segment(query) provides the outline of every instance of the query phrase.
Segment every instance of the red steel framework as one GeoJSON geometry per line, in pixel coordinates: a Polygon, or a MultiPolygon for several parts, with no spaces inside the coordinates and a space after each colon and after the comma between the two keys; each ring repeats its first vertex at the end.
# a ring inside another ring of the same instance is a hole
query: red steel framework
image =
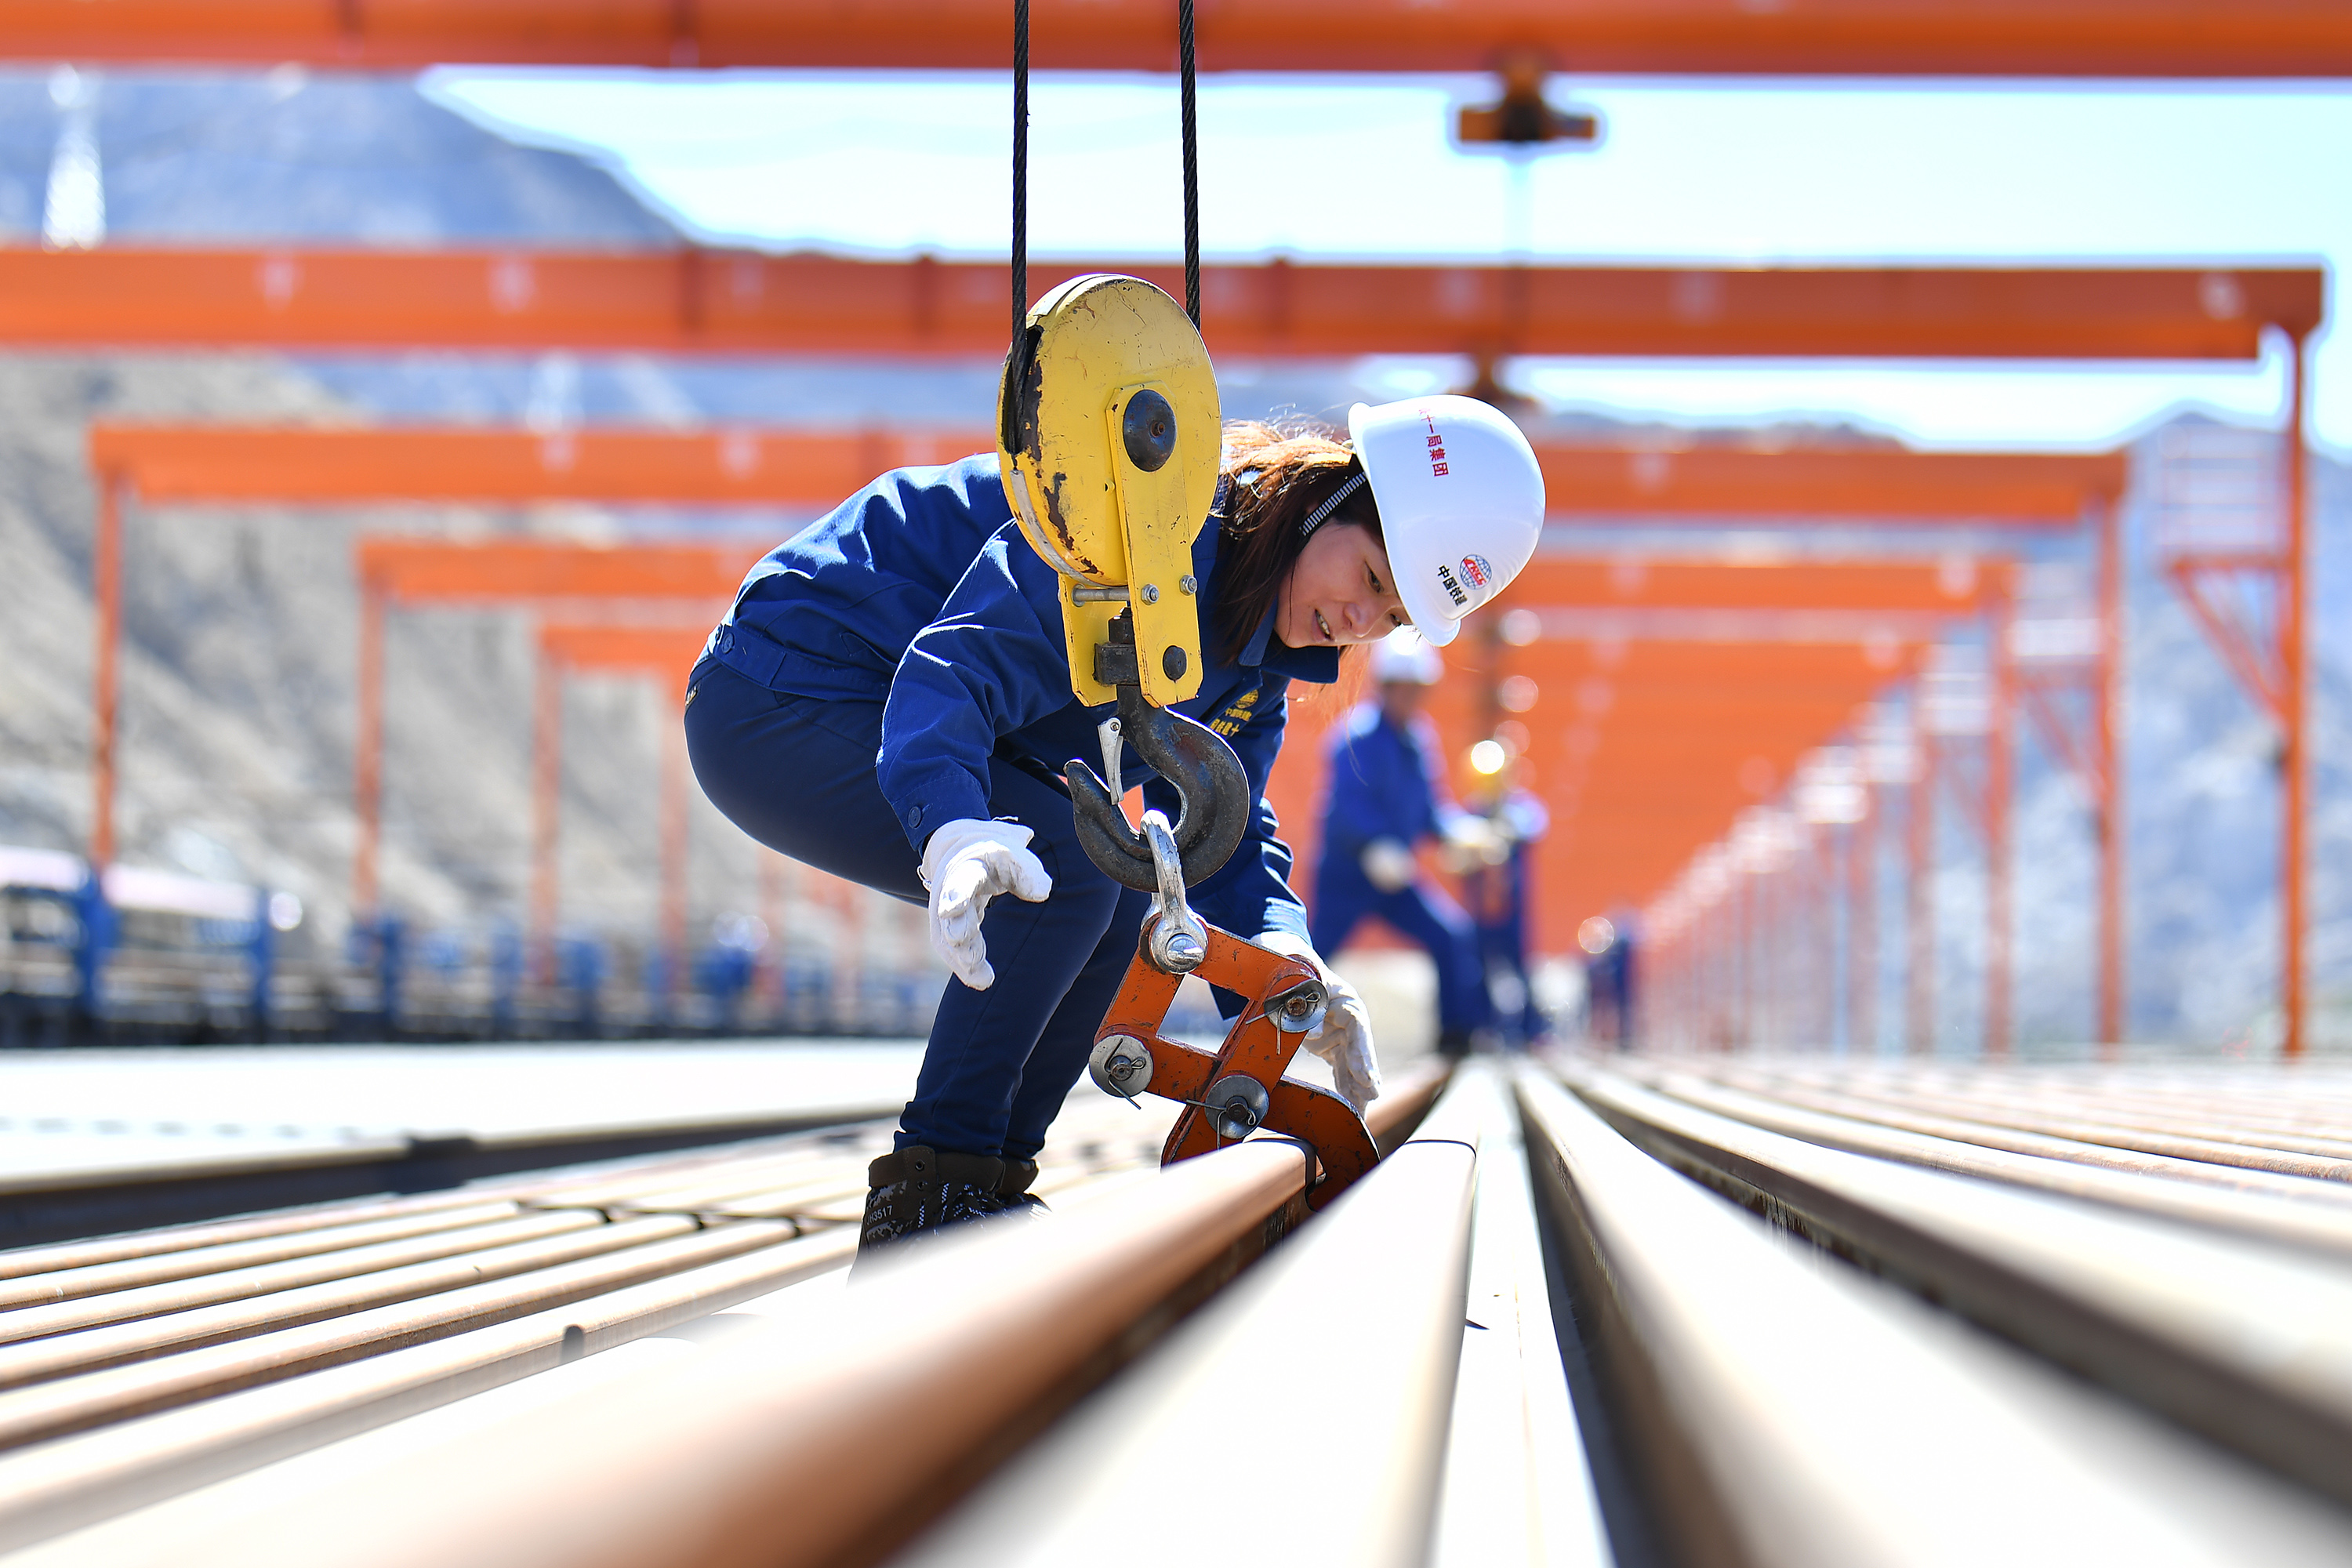
{"type": "MultiPolygon", "coordinates": [[[[1510,55],[1532,51],[1580,74],[2163,78],[2328,76],[2352,73],[2352,18],[2340,5],[2272,0],[2221,7],[2176,0],[1810,0],[1802,5],[1761,5],[1738,0],[1591,0],[1571,6],[1530,0],[1463,0],[1440,7],[1408,0],[1287,0],[1203,7],[1198,21],[1199,62],[1204,70],[1411,72],[1487,70],[1510,55]]],[[[168,0],[9,0],[0,5],[0,29],[16,58],[135,61],[302,62],[332,68],[409,68],[435,63],[881,69],[1004,69],[1011,61],[1011,26],[1003,6],[990,0],[605,0],[594,5],[533,0],[464,7],[430,0],[237,0],[196,5],[168,0]]],[[[1169,71],[1177,62],[1172,11],[1156,0],[1034,0],[1033,60],[1042,69],[1169,71]]]]}
{"type": "MultiPolygon", "coordinates": [[[[543,622],[537,631],[538,661],[534,707],[532,863],[529,921],[534,966],[541,984],[552,983],[552,942],[558,921],[563,683],[567,673],[649,677],[680,691],[709,636],[708,626],[620,626],[599,623],[543,622]]],[[[660,932],[664,1004],[673,1003],[686,973],[689,859],[688,763],[682,728],[671,722],[662,727],[659,793],[660,932]]]]}
{"type": "MultiPolygon", "coordinates": [[[[1353,356],[1370,353],[1554,355],[2257,360],[2267,326],[2308,334],[2323,319],[2325,274],[2317,268],[1822,266],[1735,268],[1309,265],[1280,260],[1202,268],[1203,331],[1220,357],[1353,356]]],[[[704,250],[570,252],[543,250],[158,249],[111,247],[85,252],[0,248],[0,342],[76,347],[553,348],[688,353],[1002,357],[1010,269],[998,262],[883,261],[704,250]]],[[[1031,264],[1033,290],[1088,271],[1125,270],[1181,292],[1181,268],[1113,260],[1031,264]]]]}
{"type": "Polygon", "coordinates": [[[2189,607],[2248,691],[2279,725],[2284,793],[2281,888],[2282,1049],[2289,1058],[2303,1054],[2308,992],[2309,814],[2312,773],[2309,666],[2309,459],[2307,448],[2307,330],[2290,329],[2285,427],[2280,451],[2283,539],[2252,548],[2186,550],[2170,554],[2164,566],[2189,607]],[[2246,590],[2267,602],[2267,620],[2240,595],[2246,590]]]}
{"type": "MultiPolygon", "coordinates": [[[[2279,702],[2287,757],[2282,946],[2288,1055],[2303,1049],[2307,759],[2305,716],[2305,342],[2323,319],[2325,275],[2317,268],[1419,268],[1297,266],[1283,261],[1204,270],[1205,326],[1221,354],[1437,352],[1474,354],[1793,355],[2253,360],[2269,328],[2284,330],[2293,346],[2286,552],[2273,569],[2279,582],[2279,702]]],[[[997,353],[1007,271],[992,264],[858,261],[701,251],[593,255],[537,252],[108,251],[87,253],[0,251],[0,342],[142,346],[219,343],[620,347],[699,353],[997,353]]],[[[101,540],[98,587],[104,618],[118,569],[101,540]]],[[[2120,1018],[2119,968],[2102,980],[2102,1018],[2120,1018]]],[[[100,658],[101,718],[111,716],[111,652],[100,658]]],[[[1035,287],[1091,267],[1037,268],[1035,287]]],[[[2113,851],[2105,894],[2111,912],[2120,905],[2113,851]]],[[[120,500],[101,490],[102,531],[120,500]]],[[[2120,847],[2116,816],[2107,811],[2109,850],[2120,847]]],[[[110,736],[100,766],[111,775],[110,736]]]]}
{"type": "MultiPolygon", "coordinates": [[[[825,505],[891,463],[938,461],[988,444],[982,432],[677,432],[94,426],[90,438],[103,494],[131,492],[159,504],[257,500],[283,504],[407,500],[523,502],[561,498],[730,504],[825,505]]],[[[2126,476],[2118,455],[1925,454],[1873,447],[1768,451],[1715,444],[1677,447],[1545,445],[1538,452],[1558,511],[1722,524],[1727,516],[1990,523],[2064,529],[2113,500],[2126,476]]],[[[742,551],[693,546],[614,552],[528,541],[462,548],[430,541],[369,542],[362,551],[362,702],[355,777],[362,833],[354,868],[355,907],[373,908],[381,782],[382,633],[384,609],[398,599],[723,597],[740,577],[742,551]]],[[[1918,624],[1973,600],[1974,569],[1955,579],[1950,565],[1827,563],[1810,567],[1800,596],[1787,599],[1788,569],[1624,559],[1603,561],[1542,558],[1512,595],[1586,622],[1583,632],[1605,641],[1627,634],[1609,615],[1732,616],[1702,635],[1737,634],[1743,613],[1780,614],[1801,605],[1810,637],[1839,633],[1822,616],[1864,615],[1844,630],[1856,647],[1928,635],[1918,624]]],[[[1664,834],[1665,861],[1645,857],[1651,885],[1743,801],[1735,794],[1719,815],[1664,834]]],[[[1592,907],[1642,894],[1610,883],[1612,860],[1580,858],[1571,864],[1598,875],[1592,907]]],[[[97,818],[110,824],[111,773],[100,771],[97,818]]],[[[1791,762],[1822,732],[1817,722],[1782,760],[1791,762]]],[[[111,758],[111,725],[100,724],[100,759],[111,758]]],[[[100,658],[110,656],[116,634],[101,621],[100,658]]],[[[534,928],[551,930],[536,898],[534,928]]]]}

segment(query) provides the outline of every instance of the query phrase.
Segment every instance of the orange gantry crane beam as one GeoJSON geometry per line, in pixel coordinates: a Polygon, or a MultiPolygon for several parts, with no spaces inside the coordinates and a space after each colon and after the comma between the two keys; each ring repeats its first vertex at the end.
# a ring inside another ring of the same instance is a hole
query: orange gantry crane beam
{"type": "MultiPolygon", "coordinates": [[[[1456,645],[1429,707],[1452,762],[1496,728],[1493,692],[1504,670],[1534,682],[1533,703],[1520,712],[1538,791],[1554,816],[1553,831],[1538,851],[1536,927],[1550,951],[1561,951],[1581,915],[1648,899],[1698,849],[1788,775],[1799,758],[1850,724],[1854,710],[1914,668],[1924,616],[1891,648],[1860,636],[1841,643],[1767,638],[1698,642],[1544,637],[1528,647],[1456,645]],[[1740,783],[1742,765],[1760,756],[1771,773],[1764,791],[1740,783]]],[[[1938,624],[1983,613],[1982,595],[1948,595],[1937,566],[1906,563],[1745,565],[1678,563],[1683,588],[1696,596],[1801,616],[1822,599],[1851,603],[1859,582],[1873,576],[1895,595],[1937,604],[1938,624]]],[[[1304,867],[1317,855],[1328,726],[1342,717],[1338,705],[1306,693],[1267,793],[1304,867]]],[[[1502,603],[1548,620],[1578,606],[1553,601],[1550,593],[1607,595],[1609,563],[1538,561],[1502,603]]]]}
{"type": "MultiPolygon", "coordinates": [[[[89,436],[92,470],[120,476],[148,502],[212,504],[246,500],[290,505],[385,501],[529,504],[557,500],[718,505],[831,506],[891,468],[948,462],[994,447],[987,429],[934,431],[732,428],[687,431],[594,427],[548,432],[476,426],[327,426],[93,424],[89,436]]],[[[2065,483],[2065,475],[1987,474],[1983,489],[2065,483]]]]}
{"type": "MultiPolygon", "coordinates": [[[[1533,50],[1580,74],[2078,77],[2305,77],[2352,72],[2352,17],[2340,4],[2263,0],[2221,7],[2185,0],[1817,0],[1788,6],[1745,0],[1591,0],[1570,6],[1534,0],[1285,0],[1202,6],[1198,22],[1199,63],[1206,70],[1406,72],[1486,70],[1509,54],[1533,50]]],[[[0,5],[0,31],[17,58],[139,61],[302,62],[332,68],[405,68],[437,63],[1003,70],[1011,63],[1011,24],[997,0],[603,0],[595,5],[530,0],[464,7],[429,0],[8,0],[0,5]]],[[[1158,0],[1034,0],[1032,58],[1042,69],[1167,71],[1177,64],[1173,13],[1158,0]]]]}
{"type": "MultiPolygon", "coordinates": [[[[1215,353],[1239,356],[1340,356],[1370,353],[1568,355],[2243,360],[2257,358],[2266,326],[2305,337],[2324,316],[2324,272],[2305,268],[1760,267],[1748,268],[1311,265],[1279,261],[1202,268],[1203,331],[1215,353]]],[[[678,353],[999,356],[1004,352],[1009,268],[996,262],[887,261],[688,249],[633,252],[149,249],[110,247],[92,251],[0,249],[0,342],[80,347],[567,348],[678,353]]],[[[1063,278],[1106,269],[1130,271],[1181,293],[1179,267],[1032,262],[1029,283],[1040,294],[1063,278]]]]}
{"type": "MultiPolygon", "coordinates": [[[[89,462],[94,472],[121,476],[142,500],[156,503],[341,503],[386,500],[528,503],[553,500],[828,507],[892,467],[946,462],[994,447],[990,430],[791,429],[749,427],[684,431],[587,427],[549,432],[473,426],[355,427],[99,423],[89,429],[89,462]]],[[[1543,441],[1537,446],[1551,511],[1572,516],[1637,516],[1648,521],[1780,518],[1921,522],[1990,521],[2011,527],[2078,528],[2091,507],[2114,501],[2128,481],[2124,454],[1930,453],[1889,447],[1759,449],[1726,444],[1683,447],[1543,441]]]]}
{"type": "MultiPolygon", "coordinates": [[[[559,910],[563,679],[568,672],[653,677],[680,689],[707,640],[709,629],[703,626],[614,626],[605,624],[547,622],[539,626],[534,710],[532,858],[529,924],[533,967],[541,984],[551,981],[553,941],[559,910]]],[[[658,856],[661,904],[660,933],[664,957],[661,994],[665,1006],[673,1003],[685,974],[688,856],[688,762],[681,726],[664,724],[660,763],[658,856]]]]}
{"type": "Polygon", "coordinates": [[[733,595],[758,552],[743,546],[687,542],[597,544],[561,539],[515,538],[472,541],[371,536],[357,542],[356,560],[362,590],[394,603],[456,600],[684,598],[723,601],[733,595]]]}
{"type": "Polygon", "coordinates": [[[1862,611],[1952,613],[1971,611],[1981,598],[1986,575],[1968,558],[1947,562],[1788,562],[1751,563],[1626,557],[1612,560],[1538,556],[1513,584],[1508,595],[1511,605],[1549,609],[1759,610],[1798,613],[1862,611]]]}
{"type": "MultiPolygon", "coordinates": [[[[356,552],[362,595],[354,782],[358,829],[353,868],[353,908],[362,917],[373,913],[377,899],[383,789],[384,636],[386,615],[395,605],[524,601],[572,604],[584,600],[663,600],[701,605],[715,616],[740,583],[756,552],[740,547],[685,543],[591,544],[556,540],[453,541],[435,539],[371,537],[360,540],[356,552]]],[[[674,626],[634,632],[604,628],[615,653],[643,653],[657,669],[678,658],[678,636],[674,626]]],[[[544,725],[551,700],[543,684],[539,698],[539,721],[544,725]]],[[[551,766],[552,746],[537,751],[539,770],[551,766]]]]}
{"type": "MultiPolygon", "coordinates": [[[[114,537],[124,497],[163,504],[331,504],[394,500],[519,503],[556,499],[825,506],[889,465],[945,460],[990,444],[986,432],[730,430],[708,432],[98,425],[90,432],[90,460],[100,478],[102,535],[114,537]]],[[[1764,450],[1712,443],[1679,448],[1547,444],[1539,449],[1555,510],[1577,516],[1857,518],[2070,527],[2111,510],[2126,477],[2122,455],[1925,454],[1883,447],[1764,450]]],[[[1513,605],[1535,606],[1546,637],[1689,637],[1696,620],[1717,641],[1759,637],[1864,646],[1882,670],[1981,590],[1974,563],[1814,563],[1793,612],[1784,568],[1622,557],[1603,562],[1544,556],[1513,591],[1513,605]]],[[[371,541],[362,544],[361,574],[370,592],[362,626],[362,721],[356,774],[362,831],[354,879],[362,909],[373,903],[380,796],[382,610],[399,599],[724,598],[746,564],[740,546],[667,546],[656,555],[584,549],[558,541],[506,540],[454,547],[438,542],[371,541]]],[[[97,822],[111,824],[112,684],[100,679],[97,822]]],[[[100,625],[101,675],[116,635],[100,625]]]]}

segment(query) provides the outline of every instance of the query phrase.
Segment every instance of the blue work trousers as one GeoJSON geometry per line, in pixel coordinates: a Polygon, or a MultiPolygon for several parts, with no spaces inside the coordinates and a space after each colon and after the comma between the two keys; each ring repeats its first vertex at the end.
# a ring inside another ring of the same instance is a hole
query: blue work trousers
{"type": "MultiPolygon", "coordinates": [[[[1033,828],[1030,846],[1055,884],[1049,899],[1034,904],[1005,894],[991,901],[982,927],[996,983],[981,992],[950,976],[934,1022],[913,1100],[905,1107],[897,1142],[985,1156],[1032,1160],[1090,1055],[1095,1034],[1133,956],[1150,900],[1107,879],[1076,844],[1070,799],[1055,783],[999,757],[991,761],[990,814],[1033,828]]],[[[691,677],[685,721],[690,758],[704,793],[738,827],[784,856],[926,908],[917,856],[877,782],[882,702],[820,700],[773,691],[709,660],[691,677]]]]}
{"type": "Polygon", "coordinates": [[[1493,1008],[1485,983],[1475,928],[1468,915],[1439,889],[1417,882],[1393,891],[1381,891],[1360,874],[1318,876],[1310,922],[1312,944],[1318,954],[1336,955],[1364,917],[1376,917],[1428,952],[1436,969],[1439,1029],[1449,1034],[1480,1028],[1490,1023],[1493,1008]]]}
{"type": "Polygon", "coordinates": [[[1517,1017],[1498,1016],[1497,1022],[1510,1037],[1507,1042],[1517,1047],[1544,1037],[1549,1027],[1538,1005],[1527,957],[1525,921],[1517,918],[1477,927],[1477,942],[1487,975],[1500,964],[1519,981],[1524,997],[1517,1017]]]}

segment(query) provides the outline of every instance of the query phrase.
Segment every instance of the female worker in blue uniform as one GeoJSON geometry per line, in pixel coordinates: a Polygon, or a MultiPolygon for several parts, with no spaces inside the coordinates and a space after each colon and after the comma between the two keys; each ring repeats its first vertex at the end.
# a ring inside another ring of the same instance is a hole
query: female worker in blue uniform
{"type": "MultiPolygon", "coordinates": [[[[952,969],[894,1149],[872,1166],[860,1252],[916,1232],[1026,1205],[1036,1151],[1079,1072],[1134,951],[1149,900],[1102,875],[1078,847],[1062,767],[1097,752],[1100,717],[1071,696],[1055,573],[1020,535],[992,456],[887,473],[755,564],[689,679],[684,721],[697,778],[712,802],[750,835],[789,857],[929,909],[933,945],[952,969]]],[[[1198,696],[1177,708],[1223,734],[1240,760],[1256,803],[1241,847],[1190,895],[1205,919],[1285,952],[1314,955],[1264,784],[1281,743],[1290,682],[1336,679],[1341,649],[1415,620],[1444,636],[1514,576],[1532,552],[1542,513],[1541,479],[1525,439],[1499,413],[1469,398],[1432,397],[1351,412],[1349,444],[1312,429],[1230,426],[1217,505],[1193,546],[1204,667],[1198,696]]],[[[1338,983],[1324,1026],[1307,1045],[1331,1063],[1339,1091],[1360,1108],[1379,1087],[1368,1021],[1355,994],[1338,983]]],[[[1176,794],[1129,750],[1121,773],[1173,819],[1176,794]]]]}
{"type": "Polygon", "coordinates": [[[1328,770],[1311,938],[1318,952],[1336,954],[1366,916],[1375,916],[1428,952],[1437,973],[1438,1050],[1448,1056],[1467,1055],[1474,1033],[1490,1025],[1492,1015],[1474,921],[1420,868],[1413,849],[1425,839],[1477,848],[1492,839],[1486,821],[1456,806],[1444,784],[1443,753],[1434,728],[1420,710],[1426,690],[1442,678],[1442,664],[1417,627],[1391,633],[1371,656],[1378,699],[1358,705],[1333,727],[1328,754],[1328,770]]]}

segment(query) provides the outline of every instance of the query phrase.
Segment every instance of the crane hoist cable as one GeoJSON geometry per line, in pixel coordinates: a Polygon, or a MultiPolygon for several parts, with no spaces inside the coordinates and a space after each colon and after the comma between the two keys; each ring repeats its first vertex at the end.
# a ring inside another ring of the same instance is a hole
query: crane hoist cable
{"type": "MultiPolygon", "coordinates": [[[[1223,429],[1214,373],[1199,331],[1196,62],[1191,0],[1179,2],[1187,302],[1183,307],[1147,280],[1112,273],[1070,279],[1027,304],[1028,5],[1015,0],[1012,266],[1015,329],[999,392],[1000,477],[1024,538],[1058,574],[1072,691],[1086,705],[1117,704],[1117,735],[1173,783],[1184,805],[1174,833],[1188,885],[1213,874],[1230,856],[1245,828],[1250,805],[1246,779],[1230,747],[1206,727],[1171,710],[1199,692],[1202,658],[1192,546],[1215,500],[1223,429]]],[[[1149,845],[1118,811],[1117,740],[1106,724],[1104,777],[1078,761],[1068,771],[1084,845],[1107,875],[1142,891],[1159,887],[1149,845]]]]}

